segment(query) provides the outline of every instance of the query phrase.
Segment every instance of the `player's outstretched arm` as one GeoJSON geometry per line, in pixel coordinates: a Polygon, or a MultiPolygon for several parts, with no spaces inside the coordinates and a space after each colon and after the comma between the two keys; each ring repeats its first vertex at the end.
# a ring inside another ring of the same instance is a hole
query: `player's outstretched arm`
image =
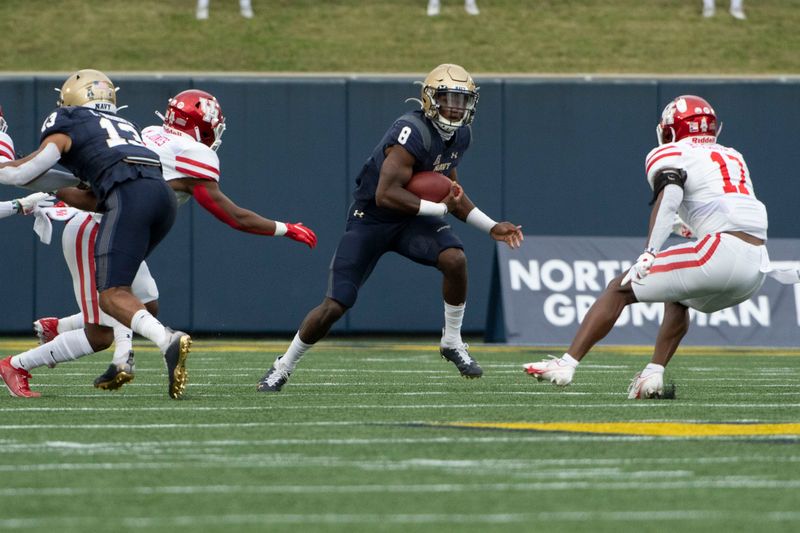
{"type": "Polygon", "coordinates": [[[36,151],[21,159],[0,163],[0,183],[23,187],[53,167],[61,159],[61,154],[69,150],[72,141],[68,136],[59,133],[47,136],[36,151]]]}
{"type": "Polygon", "coordinates": [[[250,210],[240,207],[222,192],[217,182],[192,178],[169,180],[170,186],[174,189],[192,194],[199,204],[219,220],[240,231],[262,235],[277,236],[284,236],[305,244],[312,248],[317,244],[317,238],[313,231],[300,223],[286,223],[270,220],[250,210]]]}

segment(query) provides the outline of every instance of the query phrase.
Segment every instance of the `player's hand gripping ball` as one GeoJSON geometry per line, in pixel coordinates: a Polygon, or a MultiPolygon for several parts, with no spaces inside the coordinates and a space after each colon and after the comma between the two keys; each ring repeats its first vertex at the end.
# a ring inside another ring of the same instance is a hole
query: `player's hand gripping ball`
{"type": "Polygon", "coordinates": [[[441,202],[449,194],[453,182],[446,175],[431,171],[425,171],[414,174],[406,185],[405,188],[410,192],[422,199],[434,202],[441,202]]]}

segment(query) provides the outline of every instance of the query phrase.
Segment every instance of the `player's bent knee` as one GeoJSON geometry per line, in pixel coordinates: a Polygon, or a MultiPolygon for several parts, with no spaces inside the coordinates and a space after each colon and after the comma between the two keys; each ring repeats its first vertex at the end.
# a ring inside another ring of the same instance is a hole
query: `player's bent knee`
{"type": "Polygon", "coordinates": [[[91,347],[94,352],[98,352],[106,349],[110,347],[114,340],[113,329],[95,324],[85,324],[85,333],[91,347]]]}
{"type": "Polygon", "coordinates": [[[344,315],[348,308],[344,305],[336,300],[327,297],[320,306],[321,316],[323,322],[327,324],[332,324],[339,320],[344,315]]]}
{"type": "Polygon", "coordinates": [[[466,272],[467,264],[466,254],[461,249],[455,248],[448,248],[440,253],[437,265],[438,269],[445,273],[455,273],[466,272]]]}

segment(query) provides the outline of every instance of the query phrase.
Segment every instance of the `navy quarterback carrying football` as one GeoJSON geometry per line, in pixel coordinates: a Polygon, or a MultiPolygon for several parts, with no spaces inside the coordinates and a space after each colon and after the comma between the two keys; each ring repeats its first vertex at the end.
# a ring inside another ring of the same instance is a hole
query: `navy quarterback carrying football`
{"type": "Polygon", "coordinates": [[[458,184],[457,169],[472,140],[471,127],[478,100],[478,89],[467,71],[458,65],[444,64],[432,70],[421,84],[420,109],[403,114],[390,126],[359,172],[346,226],[331,263],[328,289],[322,303],[308,313],[286,352],[275,361],[258,383],[257,391],[274,392],[281,390],[304,353],[327,334],[332,325],[354,305],[359,291],[382,256],[388,252],[395,252],[417,263],[437,268],[443,274],[444,327],[440,345],[440,355],[455,365],[463,377],[479,378],[484,372],[470,354],[461,334],[467,291],[466,259],[461,241],[443,217],[449,213],[514,248],[519,246],[523,238],[520,227],[509,222],[496,222],[479,210],[458,184]],[[438,202],[422,199],[406,188],[413,174],[434,170],[442,173],[453,181],[447,196],[438,202]]]}

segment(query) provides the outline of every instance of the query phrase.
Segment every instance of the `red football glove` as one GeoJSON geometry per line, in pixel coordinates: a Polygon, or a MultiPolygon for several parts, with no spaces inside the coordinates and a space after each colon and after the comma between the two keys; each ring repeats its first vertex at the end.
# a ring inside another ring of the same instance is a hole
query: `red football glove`
{"type": "Polygon", "coordinates": [[[286,223],[287,229],[285,236],[299,242],[307,244],[312,249],[317,245],[317,238],[314,232],[309,228],[303,225],[301,221],[298,223],[286,223]]]}

